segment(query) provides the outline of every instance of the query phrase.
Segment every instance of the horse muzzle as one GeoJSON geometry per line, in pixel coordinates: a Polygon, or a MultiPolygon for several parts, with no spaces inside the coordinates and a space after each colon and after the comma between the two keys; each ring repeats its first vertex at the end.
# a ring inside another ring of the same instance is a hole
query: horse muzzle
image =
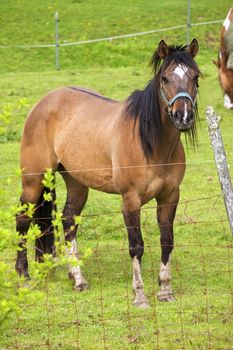
{"type": "Polygon", "coordinates": [[[170,118],[175,125],[177,129],[181,131],[186,131],[193,127],[195,115],[193,111],[196,103],[196,97],[194,101],[188,92],[183,92],[183,91],[176,94],[173,98],[169,100],[164,93],[162,88],[161,86],[160,93],[161,91],[161,96],[168,108],[168,114],[170,118]],[[185,102],[183,101],[186,100],[185,102]]]}
{"type": "Polygon", "coordinates": [[[173,112],[171,112],[170,117],[172,121],[175,125],[178,130],[181,131],[186,131],[193,127],[194,121],[194,113],[192,109],[185,110],[181,109],[178,109],[173,112]]]}

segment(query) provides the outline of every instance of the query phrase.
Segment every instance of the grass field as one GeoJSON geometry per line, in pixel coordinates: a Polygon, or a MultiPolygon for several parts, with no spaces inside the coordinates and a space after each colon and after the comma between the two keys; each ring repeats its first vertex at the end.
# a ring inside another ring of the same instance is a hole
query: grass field
{"type": "MultiPolygon", "coordinates": [[[[232,175],[232,111],[224,110],[222,94],[218,81],[216,67],[211,63],[217,54],[220,24],[191,28],[191,37],[196,37],[200,43],[200,52],[196,60],[202,72],[199,99],[200,123],[198,127],[199,148],[186,150],[187,162],[187,171],[181,187],[181,198],[175,222],[175,247],[172,264],[173,286],[177,302],[165,304],[158,302],[156,298],[160,253],[158,228],[155,220],[156,204],[151,201],[142,211],[142,226],[145,245],[145,253],[143,259],[143,274],[146,294],[150,300],[151,308],[147,310],[137,310],[132,305],[133,297],[131,289],[131,264],[128,254],[128,243],[121,213],[121,197],[91,191],[84,211],[78,239],[81,257],[89,247],[94,252],[84,262],[83,270],[90,285],[90,290],[80,294],[74,292],[72,284],[67,278],[67,267],[59,267],[51,273],[43,286],[37,286],[38,297],[23,304],[21,314],[11,313],[0,325],[0,350],[90,349],[165,349],[233,349],[233,284],[232,279],[233,243],[227,220],[212,154],[205,118],[205,107],[211,104],[221,117],[221,130],[228,158],[229,168],[232,175]]],[[[143,87],[150,77],[147,63],[160,39],[164,38],[170,43],[184,43],[186,31],[180,30],[116,41],[61,49],[61,71],[54,70],[54,49],[1,49],[0,62],[1,77],[0,98],[0,111],[7,105],[11,106],[9,123],[0,133],[4,142],[0,144],[0,215],[0,231],[5,232],[14,232],[14,221],[4,214],[13,206],[17,205],[20,192],[20,178],[18,174],[19,141],[25,116],[33,104],[48,91],[59,86],[78,85],[90,87],[110,97],[122,99],[129,95],[132,90],[143,87]],[[25,102],[18,108],[21,98],[25,102]]],[[[0,3],[2,29],[0,45],[49,43],[54,41],[54,11],[59,10],[61,42],[82,40],[185,24],[186,20],[186,2],[169,0],[159,3],[152,1],[90,1],[74,0],[56,2],[48,1],[10,1],[0,3]]],[[[192,22],[199,22],[224,18],[232,3],[228,1],[196,1],[191,4],[192,22]]],[[[14,270],[15,249],[0,249],[0,262],[7,262],[9,274],[14,270]]],[[[61,211],[65,198],[64,186],[57,175],[58,204],[61,211]]],[[[33,252],[31,248],[30,253],[30,265],[32,270],[33,252]]],[[[10,291],[11,285],[5,291],[10,291]]]]}
{"type": "MultiPolygon", "coordinates": [[[[186,24],[187,2],[182,0],[158,2],[148,0],[142,1],[137,0],[117,1],[112,0],[106,1],[81,0],[51,1],[46,0],[36,1],[21,0],[17,1],[0,2],[1,20],[1,30],[0,45],[6,46],[50,44],[55,42],[55,26],[54,13],[58,10],[60,20],[59,25],[60,43],[74,42],[83,40],[100,38],[164,28],[186,24]]],[[[60,48],[60,64],[62,69],[77,69],[83,67],[117,67],[140,66],[147,63],[153,47],[161,37],[166,39],[170,42],[185,42],[186,38],[185,28],[177,30],[101,43],[60,48]]],[[[36,48],[24,49],[12,48],[10,49],[1,49],[0,62],[0,72],[31,71],[41,71],[53,69],[55,64],[55,48],[36,48]]],[[[230,0],[216,1],[199,1],[191,1],[191,22],[195,23],[223,19],[229,8],[232,4],[230,0]]],[[[203,54],[209,59],[212,49],[216,52],[218,44],[217,35],[220,25],[210,25],[191,28],[190,36],[197,36],[200,42],[203,54]]]]}

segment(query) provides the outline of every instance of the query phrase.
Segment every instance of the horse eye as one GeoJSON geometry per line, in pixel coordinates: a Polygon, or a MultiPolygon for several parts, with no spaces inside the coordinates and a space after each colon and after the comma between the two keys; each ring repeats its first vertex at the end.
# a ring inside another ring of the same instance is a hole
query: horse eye
{"type": "Polygon", "coordinates": [[[166,76],[162,76],[162,80],[166,85],[169,81],[166,76]]]}

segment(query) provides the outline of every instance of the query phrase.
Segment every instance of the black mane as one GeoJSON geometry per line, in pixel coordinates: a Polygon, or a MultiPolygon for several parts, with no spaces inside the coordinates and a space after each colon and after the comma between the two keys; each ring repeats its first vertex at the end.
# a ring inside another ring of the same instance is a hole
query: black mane
{"type": "MultiPolygon", "coordinates": [[[[126,110],[128,116],[134,118],[135,122],[139,119],[139,133],[142,146],[145,155],[148,156],[153,153],[154,146],[159,136],[162,132],[162,127],[159,100],[159,86],[160,76],[164,69],[166,69],[173,61],[177,64],[183,64],[195,70],[199,74],[200,72],[197,65],[190,54],[187,49],[188,45],[181,45],[177,46],[168,46],[168,54],[163,62],[156,50],[149,63],[154,74],[154,78],[148,83],[144,90],[136,90],[129,96],[126,102],[127,104],[126,110]]],[[[196,128],[194,123],[193,127],[187,132],[188,136],[195,146],[196,140],[196,128]]],[[[198,115],[197,104],[194,109],[195,114],[198,115]]]]}

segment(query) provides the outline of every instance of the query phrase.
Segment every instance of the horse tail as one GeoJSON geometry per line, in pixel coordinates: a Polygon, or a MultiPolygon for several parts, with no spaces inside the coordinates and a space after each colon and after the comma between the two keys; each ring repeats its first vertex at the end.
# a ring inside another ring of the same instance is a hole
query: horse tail
{"type": "Polygon", "coordinates": [[[54,234],[53,217],[56,210],[56,195],[55,188],[51,189],[44,187],[43,189],[36,207],[34,218],[34,222],[38,225],[41,232],[40,237],[36,238],[35,243],[35,259],[40,262],[43,261],[43,253],[53,254],[55,257],[54,234]],[[51,194],[51,200],[45,200],[44,194],[51,194]]]}

